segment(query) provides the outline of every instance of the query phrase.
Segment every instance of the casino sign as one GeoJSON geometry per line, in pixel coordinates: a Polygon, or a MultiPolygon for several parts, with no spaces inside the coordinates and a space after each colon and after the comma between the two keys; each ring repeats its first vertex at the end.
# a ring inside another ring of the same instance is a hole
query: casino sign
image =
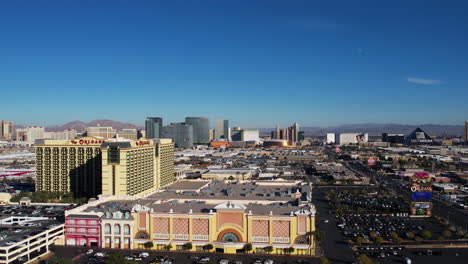
{"type": "Polygon", "coordinates": [[[413,192],[432,192],[432,189],[433,177],[426,173],[416,173],[410,178],[411,190],[413,192]]]}

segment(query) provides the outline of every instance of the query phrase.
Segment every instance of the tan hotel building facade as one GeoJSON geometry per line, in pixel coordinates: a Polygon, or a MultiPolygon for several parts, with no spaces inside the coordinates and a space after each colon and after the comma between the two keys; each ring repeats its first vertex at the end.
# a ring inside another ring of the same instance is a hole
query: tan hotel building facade
{"type": "Polygon", "coordinates": [[[174,145],[170,139],[149,140],[143,139],[136,141],[113,141],[90,137],[85,137],[80,139],[68,140],[38,140],[35,145],[36,157],[36,191],[63,192],[73,192],[76,197],[96,197],[100,194],[121,196],[143,194],[152,192],[165,185],[172,183],[174,179],[173,151],[174,145]]]}
{"type": "Polygon", "coordinates": [[[311,202],[311,188],[309,184],[284,182],[271,185],[272,182],[250,181],[234,184],[219,181],[215,182],[199,180],[184,180],[171,184],[166,188],[148,196],[134,197],[124,197],[102,196],[84,205],[65,212],[66,244],[73,246],[97,246],[105,248],[132,249],[146,249],[145,243],[152,242],[152,249],[158,250],[213,251],[223,253],[237,253],[244,252],[246,244],[251,244],[253,253],[261,253],[307,255],[315,255],[314,233],[316,208],[311,202]],[[77,233],[76,222],[94,221],[88,225],[77,233]],[[232,195],[221,194],[225,188],[231,188],[232,195]],[[266,196],[256,194],[271,194],[266,196]]]}

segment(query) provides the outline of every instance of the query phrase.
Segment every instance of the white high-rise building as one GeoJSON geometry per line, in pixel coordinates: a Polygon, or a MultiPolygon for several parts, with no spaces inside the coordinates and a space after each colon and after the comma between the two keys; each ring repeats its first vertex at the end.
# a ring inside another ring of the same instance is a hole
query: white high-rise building
{"type": "Polygon", "coordinates": [[[329,144],[334,144],[336,142],[336,138],[335,133],[327,133],[326,136],[326,143],[329,144]]]}
{"type": "Polygon", "coordinates": [[[256,143],[260,143],[259,130],[248,130],[245,129],[241,130],[241,141],[255,141],[256,143]]]}
{"type": "Polygon", "coordinates": [[[44,132],[44,139],[61,140],[68,140],[77,138],[78,133],[77,132],[77,131],[73,129],[69,129],[61,132],[44,132]]]}
{"type": "Polygon", "coordinates": [[[45,137],[45,131],[44,127],[32,126],[34,127],[29,127],[21,129],[17,129],[16,132],[16,140],[18,141],[22,141],[26,142],[30,144],[34,144],[35,141],[39,139],[44,139],[45,137]]]}
{"type": "Polygon", "coordinates": [[[215,140],[220,139],[230,140],[230,136],[229,121],[227,120],[216,120],[215,123],[215,136],[214,138],[215,140]]]}
{"type": "Polygon", "coordinates": [[[85,130],[87,130],[87,136],[92,137],[99,137],[107,139],[109,138],[113,138],[116,134],[116,129],[115,129],[111,127],[89,127],[85,130]]]}
{"type": "Polygon", "coordinates": [[[368,142],[368,134],[358,133],[340,133],[339,136],[339,142],[337,142],[341,145],[345,145],[354,144],[364,143],[368,142]]]}

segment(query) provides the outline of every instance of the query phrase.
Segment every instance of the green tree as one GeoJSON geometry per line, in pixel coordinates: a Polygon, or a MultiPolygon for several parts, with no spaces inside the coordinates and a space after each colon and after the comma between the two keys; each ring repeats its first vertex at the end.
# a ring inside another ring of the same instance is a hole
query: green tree
{"type": "Polygon", "coordinates": [[[394,242],[397,244],[401,244],[403,241],[403,239],[399,237],[395,238],[394,237],[394,242]]]}
{"type": "Polygon", "coordinates": [[[384,240],[382,237],[379,236],[375,238],[375,242],[381,244],[385,241],[384,240]]]}
{"type": "Polygon", "coordinates": [[[319,258],[320,264],[331,264],[330,260],[326,257],[324,256],[322,256],[319,258]]]}
{"type": "Polygon", "coordinates": [[[415,236],[414,239],[417,243],[420,243],[424,240],[419,236],[415,236]]]}
{"type": "Polygon", "coordinates": [[[391,232],[390,234],[393,239],[394,237],[394,239],[398,237],[398,234],[395,232],[391,232]]]}
{"type": "Polygon", "coordinates": [[[359,255],[358,259],[361,264],[373,264],[373,262],[367,255],[363,254],[359,255]]]}
{"type": "Polygon", "coordinates": [[[209,251],[213,250],[214,246],[211,244],[207,244],[203,246],[203,250],[208,251],[209,251]]]}
{"type": "Polygon", "coordinates": [[[264,251],[269,254],[270,253],[273,251],[273,247],[271,246],[266,246],[265,248],[264,246],[264,251]]]}
{"type": "Polygon", "coordinates": [[[356,236],[355,242],[356,244],[361,245],[361,244],[366,242],[366,241],[363,237],[359,236],[357,238],[356,236]]]}
{"type": "Polygon", "coordinates": [[[294,252],[295,249],[292,247],[288,247],[290,248],[284,248],[283,251],[284,253],[289,255],[294,252]]]}
{"type": "Polygon", "coordinates": [[[421,234],[421,236],[425,239],[430,239],[432,237],[432,233],[428,230],[424,230],[421,234]]]}
{"type": "Polygon", "coordinates": [[[408,232],[407,231],[406,236],[408,239],[413,239],[415,236],[416,235],[412,232],[408,232]]]}
{"type": "Polygon", "coordinates": [[[193,247],[192,243],[188,242],[183,245],[184,250],[191,250],[193,247]]]}
{"type": "Polygon", "coordinates": [[[251,243],[246,243],[243,247],[244,251],[248,253],[248,252],[252,251],[253,248],[251,243]]]}
{"type": "Polygon", "coordinates": [[[154,247],[154,245],[152,241],[147,241],[149,242],[144,243],[144,248],[146,249],[150,249],[154,247]]]}
{"type": "Polygon", "coordinates": [[[373,231],[372,230],[369,234],[369,238],[370,236],[373,240],[374,239],[377,237],[377,233],[373,231]]]}
{"type": "Polygon", "coordinates": [[[12,202],[18,203],[19,202],[21,198],[26,197],[32,198],[31,197],[31,193],[27,192],[20,192],[20,193],[12,197],[10,200],[12,202]]]}
{"type": "Polygon", "coordinates": [[[171,250],[173,246],[171,245],[173,244],[169,244],[164,246],[164,250],[169,251],[171,250]]]}
{"type": "Polygon", "coordinates": [[[442,232],[442,236],[444,236],[446,238],[450,238],[452,236],[452,232],[449,230],[445,230],[442,232]]]}

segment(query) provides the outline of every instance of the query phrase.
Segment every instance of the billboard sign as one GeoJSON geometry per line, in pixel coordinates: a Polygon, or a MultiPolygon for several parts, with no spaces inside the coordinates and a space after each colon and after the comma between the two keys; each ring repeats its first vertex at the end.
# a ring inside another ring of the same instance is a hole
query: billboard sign
{"type": "Polygon", "coordinates": [[[411,196],[411,200],[414,201],[431,201],[432,197],[432,193],[430,192],[412,192],[411,196]]]}
{"type": "Polygon", "coordinates": [[[432,192],[432,189],[433,177],[426,173],[416,173],[410,178],[411,190],[413,192],[432,192]]]}
{"type": "Polygon", "coordinates": [[[431,216],[432,208],[432,203],[430,202],[432,198],[432,185],[434,178],[427,173],[415,173],[410,179],[411,200],[413,201],[410,207],[411,215],[417,217],[426,217],[431,216]]]}
{"type": "Polygon", "coordinates": [[[426,217],[431,216],[432,210],[432,203],[430,202],[414,202],[412,203],[411,204],[411,215],[413,216],[426,217]]]}

